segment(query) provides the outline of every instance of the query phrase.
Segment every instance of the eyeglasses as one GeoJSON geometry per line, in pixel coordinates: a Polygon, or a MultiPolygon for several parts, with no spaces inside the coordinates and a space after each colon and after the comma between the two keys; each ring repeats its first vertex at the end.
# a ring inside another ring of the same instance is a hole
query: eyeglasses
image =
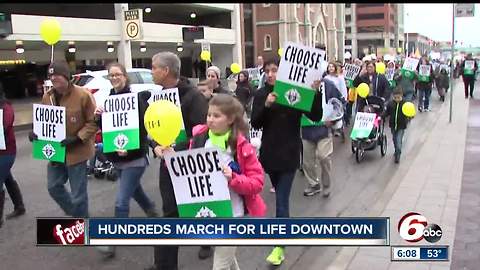
{"type": "Polygon", "coordinates": [[[116,78],[117,77],[121,77],[125,75],[123,74],[109,74],[108,77],[110,79],[116,78]]]}

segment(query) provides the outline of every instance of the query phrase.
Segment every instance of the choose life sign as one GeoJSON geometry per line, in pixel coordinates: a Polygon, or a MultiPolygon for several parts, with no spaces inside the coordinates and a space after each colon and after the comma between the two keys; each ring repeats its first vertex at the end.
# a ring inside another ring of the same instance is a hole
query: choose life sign
{"type": "Polygon", "coordinates": [[[474,75],[474,68],[475,64],[474,60],[465,60],[464,73],[464,75],[474,75]]]}
{"type": "Polygon", "coordinates": [[[415,58],[407,57],[401,69],[402,76],[404,76],[411,80],[413,80],[415,76],[415,71],[418,65],[419,61],[419,59],[415,58]]]}
{"type": "MultiPolygon", "coordinates": [[[[171,88],[169,89],[157,89],[151,90],[152,95],[148,101],[149,105],[150,104],[159,100],[167,100],[173,103],[181,110],[181,106],[180,99],[178,91],[178,88],[171,88]]],[[[177,138],[175,142],[176,144],[187,141],[187,137],[184,124],[183,115],[182,116],[182,125],[180,133],[177,138]]]]}
{"type": "Polygon", "coordinates": [[[3,119],[3,109],[0,109],[0,150],[6,150],[5,136],[4,132],[3,119]]]}
{"type": "Polygon", "coordinates": [[[108,96],[104,102],[104,112],[102,115],[102,126],[103,148],[103,152],[106,153],[114,152],[118,150],[132,150],[139,149],[140,145],[139,130],[138,93],[128,93],[126,94],[114,95],[108,96]]]}
{"type": "Polygon", "coordinates": [[[354,125],[351,132],[351,139],[358,139],[367,138],[370,134],[373,128],[376,117],[376,113],[369,113],[357,112],[354,123],[354,125]]]}
{"type": "Polygon", "coordinates": [[[285,48],[284,53],[281,59],[276,81],[274,88],[274,92],[278,94],[276,103],[296,109],[309,112],[311,108],[315,94],[315,90],[310,87],[315,80],[320,80],[323,72],[322,63],[324,61],[325,51],[308,47],[298,44],[287,42],[285,48]]]}
{"type": "Polygon", "coordinates": [[[429,65],[425,65],[421,64],[419,68],[419,73],[418,80],[424,82],[428,82],[430,78],[431,68],[431,66],[429,65]]]}
{"type": "Polygon", "coordinates": [[[344,71],[345,75],[344,75],[347,85],[348,88],[354,87],[353,82],[358,75],[360,71],[361,67],[353,64],[345,64],[344,69],[344,71]]]}
{"type": "Polygon", "coordinates": [[[33,158],[36,159],[53,161],[63,163],[65,162],[66,148],[59,143],[66,138],[66,107],[36,104],[33,104],[33,132],[37,135],[38,139],[33,141],[33,158]]]}
{"type": "Polygon", "coordinates": [[[220,150],[213,148],[201,148],[165,154],[165,161],[171,178],[180,217],[232,217],[233,213],[227,179],[222,172],[223,164],[220,150]]]}

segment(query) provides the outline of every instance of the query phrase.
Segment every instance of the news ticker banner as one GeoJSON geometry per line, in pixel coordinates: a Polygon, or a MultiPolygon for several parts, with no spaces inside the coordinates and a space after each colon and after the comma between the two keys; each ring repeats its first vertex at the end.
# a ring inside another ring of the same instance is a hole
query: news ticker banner
{"type": "Polygon", "coordinates": [[[449,246],[431,245],[433,246],[391,246],[391,260],[394,261],[449,261],[449,246]]]}
{"type": "Polygon", "coordinates": [[[124,218],[96,218],[84,219],[76,218],[37,218],[37,245],[133,245],[137,246],[148,245],[206,245],[265,246],[278,245],[303,246],[390,246],[390,218],[384,218],[124,218]]]}

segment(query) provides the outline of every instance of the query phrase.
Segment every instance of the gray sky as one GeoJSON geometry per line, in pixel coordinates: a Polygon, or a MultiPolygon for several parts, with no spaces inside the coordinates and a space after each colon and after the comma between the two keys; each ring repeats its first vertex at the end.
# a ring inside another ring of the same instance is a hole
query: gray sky
{"type": "MultiPolygon", "coordinates": [[[[416,32],[438,41],[451,41],[452,37],[452,4],[405,4],[404,13],[404,26],[405,32],[416,32]]],[[[467,46],[471,45],[475,47],[480,45],[480,4],[475,4],[475,17],[463,17],[455,19],[455,39],[464,42],[463,46],[467,46]]]]}

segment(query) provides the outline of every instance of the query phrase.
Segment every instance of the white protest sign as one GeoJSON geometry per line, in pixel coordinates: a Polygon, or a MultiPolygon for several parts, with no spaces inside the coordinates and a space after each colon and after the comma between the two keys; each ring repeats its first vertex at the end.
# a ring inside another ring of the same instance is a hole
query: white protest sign
{"type": "MultiPolygon", "coordinates": [[[[149,105],[150,104],[159,100],[167,100],[173,103],[181,110],[181,104],[179,95],[178,88],[171,88],[167,89],[157,89],[151,90],[152,95],[148,101],[149,105]]],[[[187,136],[186,133],[183,118],[183,114],[182,117],[182,127],[179,135],[176,140],[176,143],[182,142],[187,140],[187,136]]]]}
{"type": "Polygon", "coordinates": [[[6,148],[5,137],[3,123],[3,109],[0,109],[0,150],[5,150],[6,148]]]}
{"type": "Polygon", "coordinates": [[[344,71],[345,75],[345,79],[349,80],[353,80],[356,78],[360,71],[361,67],[353,64],[345,64],[344,71]]]}
{"type": "Polygon", "coordinates": [[[429,65],[420,65],[419,74],[421,76],[430,76],[431,68],[431,66],[429,65]]]}
{"type": "Polygon", "coordinates": [[[66,138],[66,112],[65,108],[66,107],[35,104],[33,104],[33,132],[38,136],[38,140],[52,141],[56,142],[60,142],[66,138]]]}
{"type": "Polygon", "coordinates": [[[66,150],[65,146],[62,146],[60,142],[66,138],[66,111],[65,107],[36,104],[33,104],[33,132],[37,135],[38,139],[33,141],[33,149],[32,147],[33,157],[36,159],[46,160],[65,163],[66,150]]]}
{"type": "Polygon", "coordinates": [[[468,69],[473,70],[474,68],[474,60],[466,60],[465,63],[465,69],[468,69]]]}
{"type": "Polygon", "coordinates": [[[325,51],[318,49],[304,46],[304,45],[287,42],[281,59],[274,90],[278,95],[276,101],[279,104],[304,111],[310,111],[315,94],[315,90],[310,88],[315,80],[320,80],[323,72],[322,64],[324,62],[325,51]]]}
{"type": "Polygon", "coordinates": [[[395,69],[393,68],[388,68],[386,71],[385,75],[387,79],[387,80],[392,81],[394,79],[395,69]]]}
{"type": "Polygon", "coordinates": [[[191,150],[169,153],[165,155],[165,160],[173,186],[176,200],[180,217],[233,217],[231,199],[227,180],[223,174],[222,169],[225,163],[220,150],[213,148],[200,148],[191,150]]]}
{"type": "Polygon", "coordinates": [[[419,59],[415,58],[407,57],[405,60],[404,65],[403,63],[402,69],[410,71],[415,71],[418,65],[419,61],[419,59]]]}
{"type": "Polygon", "coordinates": [[[102,124],[103,148],[105,153],[113,152],[119,149],[128,150],[138,149],[140,147],[139,128],[138,93],[125,93],[127,94],[112,95],[106,98],[104,102],[104,112],[102,115],[102,124]]]}
{"type": "Polygon", "coordinates": [[[255,138],[261,139],[262,137],[262,135],[263,129],[254,129],[251,124],[251,120],[249,120],[249,134],[250,140],[254,139],[255,138]]]}
{"type": "Polygon", "coordinates": [[[354,125],[352,129],[351,136],[352,139],[365,138],[367,138],[370,134],[373,128],[376,117],[376,113],[369,113],[357,112],[355,119],[354,125]]]}

